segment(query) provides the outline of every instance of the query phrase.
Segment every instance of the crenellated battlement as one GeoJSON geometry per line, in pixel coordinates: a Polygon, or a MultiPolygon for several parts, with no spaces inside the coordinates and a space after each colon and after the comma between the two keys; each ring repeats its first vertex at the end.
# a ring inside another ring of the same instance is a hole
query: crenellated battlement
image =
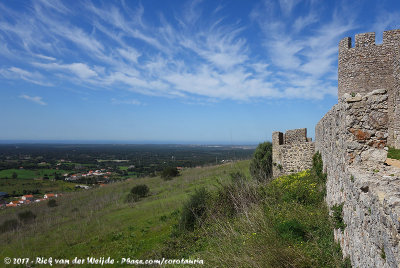
{"type": "Polygon", "coordinates": [[[387,90],[389,98],[389,130],[388,145],[397,147],[400,146],[400,121],[395,119],[395,114],[400,115],[400,109],[399,83],[400,41],[400,30],[392,30],[383,32],[383,40],[382,44],[376,44],[375,39],[376,36],[374,32],[363,33],[355,35],[355,44],[352,48],[352,39],[349,37],[343,38],[339,43],[338,72],[338,96],[340,100],[346,93],[351,95],[359,93],[363,95],[378,89],[383,89],[387,90]]]}
{"type": "Polygon", "coordinates": [[[339,44],[339,54],[343,50],[347,49],[358,48],[358,49],[367,47],[376,46],[380,47],[385,46],[383,47],[388,47],[398,46],[400,43],[400,30],[392,30],[388,31],[383,31],[383,40],[382,44],[376,44],[376,36],[375,32],[361,33],[355,35],[355,47],[352,46],[352,37],[346,37],[341,40],[339,44]]]}

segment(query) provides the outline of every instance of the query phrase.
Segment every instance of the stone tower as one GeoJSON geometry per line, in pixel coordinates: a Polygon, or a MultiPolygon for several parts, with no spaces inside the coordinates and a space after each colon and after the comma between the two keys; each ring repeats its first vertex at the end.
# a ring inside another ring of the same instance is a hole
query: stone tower
{"type": "Polygon", "coordinates": [[[315,151],[314,144],[311,140],[311,138],[307,138],[307,129],[305,128],[299,129],[287,130],[285,134],[281,132],[272,132],[272,147],[273,169],[273,177],[294,173],[308,169],[312,167],[312,157],[315,151]]]}
{"type": "Polygon", "coordinates": [[[400,149],[400,64],[400,30],[392,30],[383,32],[383,44],[375,44],[375,33],[369,33],[357,34],[355,37],[355,46],[352,47],[351,37],[347,37],[341,40],[339,44],[338,75],[338,94],[339,100],[346,93],[353,95],[359,93],[363,95],[378,89],[385,89],[388,93],[388,119],[387,117],[388,132],[387,145],[400,149]]]}

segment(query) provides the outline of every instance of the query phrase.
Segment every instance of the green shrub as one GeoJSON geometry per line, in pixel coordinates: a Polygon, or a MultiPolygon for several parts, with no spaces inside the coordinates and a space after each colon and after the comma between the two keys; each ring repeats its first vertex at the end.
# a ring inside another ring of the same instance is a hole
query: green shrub
{"type": "Polygon", "coordinates": [[[318,186],[317,179],[311,174],[309,170],[285,176],[280,177],[276,179],[271,182],[268,188],[268,194],[278,200],[282,200],[286,202],[297,202],[303,204],[315,204],[320,202],[324,198],[323,193],[318,186]]]}
{"type": "Polygon", "coordinates": [[[136,202],[140,200],[140,198],[146,197],[149,193],[150,190],[148,186],[144,184],[140,184],[142,185],[137,185],[132,188],[130,192],[127,196],[125,200],[125,202],[130,203],[136,202]]]}
{"type": "Polygon", "coordinates": [[[48,207],[54,207],[58,206],[58,205],[55,199],[50,199],[47,203],[48,207]]]}
{"type": "Polygon", "coordinates": [[[146,197],[148,194],[150,190],[148,186],[144,184],[140,184],[133,187],[130,192],[131,194],[136,195],[140,198],[142,197],[146,197]]]}
{"type": "Polygon", "coordinates": [[[254,178],[259,181],[267,181],[271,179],[272,177],[272,143],[268,142],[265,142],[258,145],[254,153],[254,154],[253,158],[250,163],[250,172],[253,177],[254,178]]]}
{"type": "Polygon", "coordinates": [[[306,234],[306,227],[297,220],[295,219],[290,219],[290,220],[279,222],[279,224],[275,227],[278,232],[283,238],[293,240],[305,240],[306,234]]]}
{"type": "Polygon", "coordinates": [[[207,205],[210,199],[210,193],[204,188],[199,188],[195,192],[184,205],[181,214],[179,225],[180,229],[190,231],[194,231],[195,227],[201,224],[204,218],[204,215],[207,209],[207,205]]]}
{"type": "Polygon", "coordinates": [[[339,229],[343,231],[346,227],[346,224],[344,223],[343,216],[343,203],[339,204],[333,205],[331,209],[333,213],[332,218],[333,218],[334,226],[335,229],[339,229]]]}
{"type": "Polygon", "coordinates": [[[323,163],[321,154],[318,152],[317,152],[313,155],[312,162],[312,171],[317,178],[318,178],[320,182],[325,182],[326,180],[326,175],[327,174],[323,173],[323,163]]]}
{"type": "Polygon", "coordinates": [[[24,223],[28,223],[32,221],[36,218],[36,216],[32,211],[28,210],[23,212],[18,213],[18,218],[20,221],[20,222],[24,223]]]}
{"type": "Polygon", "coordinates": [[[215,195],[212,199],[212,204],[210,207],[211,211],[210,213],[215,216],[224,216],[231,217],[246,210],[250,206],[258,201],[260,197],[260,193],[258,191],[257,185],[245,179],[244,175],[239,176],[235,176],[232,182],[224,184],[220,184],[215,195]]]}
{"type": "Polygon", "coordinates": [[[173,178],[178,176],[179,174],[179,172],[177,168],[175,167],[168,167],[164,169],[161,174],[161,178],[163,178],[165,180],[169,180],[173,178]]]}
{"type": "Polygon", "coordinates": [[[18,228],[19,226],[19,221],[16,219],[9,219],[11,220],[7,220],[1,225],[0,226],[0,233],[4,233],[5,232],[14,230],[18,228]]]}

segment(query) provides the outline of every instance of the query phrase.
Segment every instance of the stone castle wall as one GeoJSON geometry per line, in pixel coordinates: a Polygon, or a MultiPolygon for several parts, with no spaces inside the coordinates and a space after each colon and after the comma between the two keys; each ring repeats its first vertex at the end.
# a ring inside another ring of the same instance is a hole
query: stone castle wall
{"type": "Polygon", "coordinates": [[[316,138],[315,145],[307,136],[306,129],[289,130],[284,134],[280,132],[273,132],[272,138],[273,148],[273,173],[274,177],[301,171],[312,167],[312,156],[316,150],[321,153],[327,178],[327,192],[326,201],[329,207],[336,205],[343,205],[342,215],[346,228],[334,230],[335,238],[340,243],[344,256],[349,256],[354,267],[400,267],[400,169],[385,164],[389,145],[400,149],[400,30],[383,32],[383,44],[375,45],[375,33],[357,34],[355,40],[355,48],[351,44],[351,38],[343,38],[339,43],[338,81],[338,103],[317,123],[315,132],[316,138]]]}
{"type": "Polygon", "coordinates": [[[388,145],[399,148],[398,144],[400,139],[400,121],[396,119],[396,114],[400,112],[398,96],[399,62],[400,30],[393,30],[383,32],[383,44],[375,44],[375,33],[366,33],[355,35],[355,47],[351,46],[351,38],[347,37],[341,40],[339,44],[338,73],[338,97],[342,97],[345,93],[352,94],[358,93],[363,94],[370,92],[376,89],[385,89],[388,91],[389,103],[389,128],[388,145]]]}
{"type": "Polygon", "coordinates": [[[400,169],[385,165],[388,145],[398,147],[400,117],[399,92],[400,83],[398,55],[400,30],[384,32],[383,45],[375,45],[375,35],[371,33],[356,35],[355,47],[351,49],[351,38],[345,38],[339,44],[339,101],[317,124],[315,133],[316,137],[315,148],[321,153],[327,178],[327,193],[326,200],[329,206],[343,204],[343,219],[346,226],[343,230],[335,230],[335,237],[340,243],[344,255],[350,257],[353,267],[400,267],[400,169]]]}
{"type": "Polygon", "coordinates": [[[374,111],[380,115],[376,119],[387,117],[387,91],[377,90],[370,93],[356,96],[344,95],[339,101],[321,120],[316,127],[316,150],[321,153],[327,178],[327,191],[326,202],[330,207],[336,204],[343,204],[343,217],[346,228],[342,230],[335,230],[335,239],[340,242],[344,255],[350,257],[353,267],[397,267],[400,263],[399,247],[400,235],[400,169],[383,165],[386,158],[385,141],[388,132],[381,120],[377,120],[375,125],[369,118],[369,107],[373,115],[374,111]]]}
{"type": "Polygon", "coordinates": [[[392,117],[394,122],[393,125],[393,140],[394,144],[393,145],[394,147],[399,149],[400,147],[400,120],[395,121],[400,118],[400,47],[399,45],[395,51],[394,71],[394,75],[395,89],[393,96],[394,96],[394,106],[393,117],[392,117]]]}
{"type": "Polygon", "coordinates": [[[313,143],[310,138],[307,138],[307,133],[305,128],[299,129],[289,130],[284,134],[280,132],[273,132],[272,144],[273,146],[273,176],[276,177],[301,171],[312,167],[312,157],[315,151],[313,143]]]}

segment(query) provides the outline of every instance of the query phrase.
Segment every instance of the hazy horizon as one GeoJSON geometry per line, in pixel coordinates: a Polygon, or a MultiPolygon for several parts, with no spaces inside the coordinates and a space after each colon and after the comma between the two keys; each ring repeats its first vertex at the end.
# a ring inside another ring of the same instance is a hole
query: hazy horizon
{"type": "Polygon", "coordinates": [[[89,145],[93,144],[106,145],[114,144],[123,145],[125,144],[130,145],[196,145],[205,146],[209,145],[213,146],[217,145],[226,146],[254,146],[260,143],[250,142],[238,142],[216,141],[211,141],[207,142],[201,141],[140,141],[118,140],[0,140],[0,145],[4,145],[23,144],[56,144],[83,145],[87,144],[89,145]]]}

